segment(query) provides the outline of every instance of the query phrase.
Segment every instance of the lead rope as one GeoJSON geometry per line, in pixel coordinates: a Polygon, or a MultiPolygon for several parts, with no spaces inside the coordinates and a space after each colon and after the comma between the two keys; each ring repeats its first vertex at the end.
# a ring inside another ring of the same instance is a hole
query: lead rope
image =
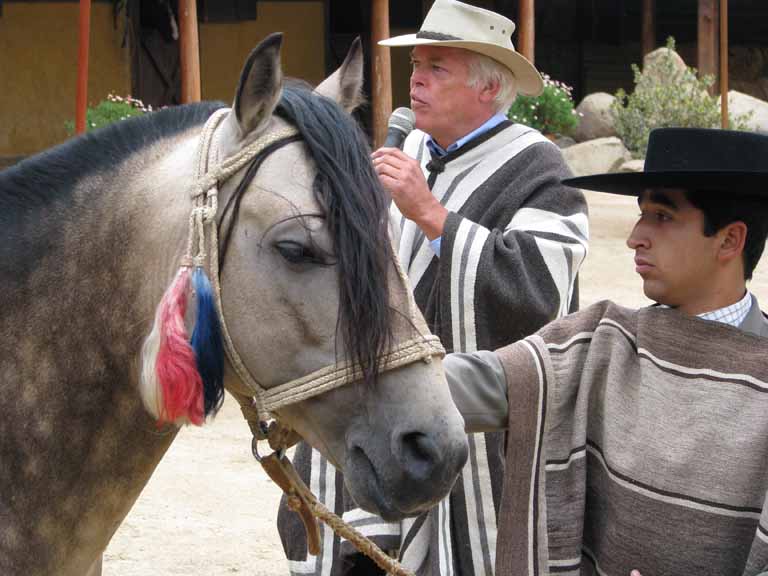
{"type": "Polygon", "coordinates": [[[402,566],[398,561],[387,554],[372,541],[344,521],[319,501],[299,476],[292,464],[285,456],[284,447],[292,442],[291,434],[296,433],[283,427],[277,421],[270,425],[268,433],[270,446],[275,452],[263,457],[258,454],[258,440],[255,436],[252,445],[253,455],[270,477],[285,493],[288,507],[299,515],[305,526],[307,533],[308,552],[316,556],[320,550],[320,538],[314,518],[320,519],[326,524],[341,538],[348,540],[359,551],[371,559],[390,576],[415,576],[414,573],[402,566]]]}
{"type": "Polygon", "coordinates": [[[270,469],[273,464],[281,470],[278,474],[282,473],[288,478],[291,484],[292,490],[285,490],[289,507],[297,512],[301,507],[301,502],[305,503],[313,515],[327,524],[337,535],[353,544],[357,550],[371,559],[389,575],[398,576],[415,576],[414,573],[402,566],[396,559],[389,556],[372,541],[348,524],[322,504],[306,486],[298,475],[291,463],[283,456],[276,452],[263,459],[262,465],[269,475],[277,482],[270,469]],[[273,461],[267,460],[274,457],[273,461]],[[301,501],[297,503],[297,498],[301,501]]]}

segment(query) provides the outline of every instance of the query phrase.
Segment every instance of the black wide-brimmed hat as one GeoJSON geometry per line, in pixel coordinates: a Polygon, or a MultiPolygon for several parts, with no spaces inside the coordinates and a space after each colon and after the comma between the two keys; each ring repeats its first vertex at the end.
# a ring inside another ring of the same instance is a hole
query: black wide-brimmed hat
{"type": "Polygon", "coordinates": [[[565,179],[562,183],[577,188],[626,195],[636,195],[648,188],[679,188],[689,190],[726,190],[735,194],[768,197],[768,136],[749,132],[713,129],[685,128],[659,128],[650,132],[644,171],[632,173],[610,173],[565,179]]]}

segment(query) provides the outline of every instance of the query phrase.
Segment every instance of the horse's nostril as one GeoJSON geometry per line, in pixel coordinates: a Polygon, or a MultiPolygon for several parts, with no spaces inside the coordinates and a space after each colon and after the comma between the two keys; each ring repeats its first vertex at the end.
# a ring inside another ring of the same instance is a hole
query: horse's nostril
{"type": "Polygon", "coordinates": [[[419,432],[410,432],[402,435],[400,443],[400,451],[403,467],[414,480],[424,480],[430,477],[434,470],[441,460],[440,454],[434,441],[426,434],[419,432]]]}

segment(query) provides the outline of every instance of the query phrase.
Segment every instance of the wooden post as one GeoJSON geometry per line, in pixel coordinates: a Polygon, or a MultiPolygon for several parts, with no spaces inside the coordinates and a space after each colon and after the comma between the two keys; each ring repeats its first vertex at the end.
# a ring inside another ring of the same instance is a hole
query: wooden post
{"type": "Polygon", "coordinates": [[[517,50],[532,63],[534,63],[535,27],[535,4],[534,0],[520,0],[518,12],[518,45],[517,50]]]}
{"type": "Polygon", "coordinates": [[[712,75],[717,77],[717,62],[716,58],[717,50],[717,25],[718,17],[716,5],[716,0],[699,0],[698,5],[698,60],[697,67],[701,75],[712,75]]]}
{"type": "Polygon", "coordinates": [[[373,144],[374,149],[380,147],[386,138],[388,120],[392,110],[391,63],[389,47],[377,45],[379,41],[389,37],[389,0],[373,0],[371,15],[371,58],[372,76],[371,80],[372,106],[373,144]]]}
{"type": "Polygon", "coordinates": [[[179,24],[179,41],[181,76],[181,103],[198,102],[201,98],[199,48],[196,0],[179,0],[178,6],[179,24]]]}
{"type": "Polygon", "coordinates": [[[79,7],[79,30],[77,79],[76,96],[75,130],[77,134],[83,133],[86,128],[87,102],[88,76],[91,0],[80,0],[79,7]]]}
{"type": "Polygon", "coordinates": [[[728,0],[720,0],[720,82],[721,104],[721,125],[723,129],[729,129],[728,98],[728,86],[729,82],[728,75],[728,0]]]}
{"type": "Polygon", "coordinates": [[[642,39],[641,48],[643,57],[652,51],[656,48],[655,8],[655,0],[643,0],[642,9],[642,29],[641,33],[642,39]]]}

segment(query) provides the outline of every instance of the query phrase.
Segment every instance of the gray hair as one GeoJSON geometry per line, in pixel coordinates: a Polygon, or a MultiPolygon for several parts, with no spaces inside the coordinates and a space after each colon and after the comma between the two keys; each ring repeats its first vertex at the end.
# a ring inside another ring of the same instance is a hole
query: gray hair
{"type": "Polygon", "coordinates": [[[497,81],[499,85],[499,91],[494,99],[495,112],[506,113],[517,96],[516,79],[512,72],[506,67],[488,56],[472,52],[468,62],[469,77],[468,85],[475,88],[497,81]]]}

